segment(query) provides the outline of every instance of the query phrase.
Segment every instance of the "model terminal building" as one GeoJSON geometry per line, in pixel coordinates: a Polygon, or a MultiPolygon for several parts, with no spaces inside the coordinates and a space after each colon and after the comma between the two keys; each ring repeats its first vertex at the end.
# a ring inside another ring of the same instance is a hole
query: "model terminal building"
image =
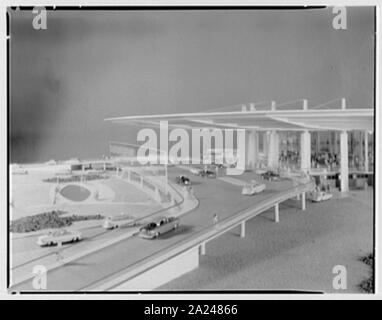
{"type": "MultiPolygon", "coordinates": [[[[154,115],[130,116],[105,119],[113,123],[130,124],[152,127],[159,126],[160,121],[168,121],[168,127],[189,129],[196,128],[218,128],[245,129],[246,135],[246,168],[251,169],[266,167],[275,169],[282,167],[287,168],[300,169],[313,175],[322,173],[335,179],[341,191],[345,192],[349,190],[349,184],[355,183],[355,177],[363,176],[369,179],[369,184],[373,183],[374,161],[374,108],[346,108],[346,100],[342,98],[309,107],[308,100],[304,99],[286,103],[278,104],[274,101],[255,103],[250,103],[208,112],[154,115]]],[[[121,152],[121,143],[113,145],[121,152]]],[[[127,147],[126,152],[131,156],[130,152],[127,147]]]]}
{"type": "MultiPolygon", "coordinates": [[[[368,184],[373,184],[374,160],[374,108],[347,108],[345,99],[340,99],[333,104],[313,105],[304,100],[291,104],[261,103],[249,103],[222,110],[195,113],[131,116],[107,119],[113,129],[118,122],[126,133],[126,125],[155,129],[163,121],[168,122],[169,128],[198,129],[242,129],[240,144],[245,146],[245,165],[250,171],[237,178],[224,176],[224,172],[216,179],[197,178],[192,189],[167,182],[174,181],[179,174],[194,169],[183,165],[178,167],[156,166],[141,166],[136,160],[133,146],[126,141],[112,144],[111,157],[81,161],[77,159],[63,162],[32,165],[18,170],[35,170],[37,174],[47,174],[53,182],[48,187],[52,196],[58,186],[62,189],[75,186],[73,193],[62,204],[74,213],[80,212],[78,205],[85,210],[93,206],[95,211],[112,217],[124,216],[121,212],[135,215],[139,218],[154,218],[152,209],[154,214],[181,217],[182,225],[193,227],[180,230],[160,241],[148,241],[135,236],[140,230],[140,224],[131,227],[107,232],[100,225],[98,229],[92,227],[80,230],[88,241],[65,247],[65,263],[54,261],[48,272],[48,290],[109,291],[131,291],[153,290],[184,274],[197,268],[200,264],[200,256],[206,255],[206,244],[235,228],[240,228],[240,239],[246,236],[246,225],[249,220],[265,212],[274,213],[274,222],[279,223],[280,203],[290,199],[301,199],[301,211],[306,210],[306,195],[314,188],[313,181],[287,179],[281,183],[264,182],[269,192],[252,197],[242,196],[243,184],[238,183],[256,176],[261,170],[290,168],[307,172],[311,175],[333,177],[332,181],[343,193],[368,178],[368,184]],[[108,186],[121,189],[119,194],[131,192],[131,198],[143,190],[142,199],[152,198],[148,211],[143,211],[141,205],[133,212],[128,201],[115,209],[112,192],[101,192],[101,198],[98,202],[98,188],[108,186]],[[110,179],[102,187],[103,179],[86,183],[81,179],[86,175],[97,175],[100,170],[109,172],[110,179]],[[90,201],[81,203],[79,197],[78,186],[86,186],[90,201]],[[70,180],[61,184],[60,178],[70,180]],[[93,242],[96,235],[103,236],[93,242]],[[75,171],[68,176],[68,169],[75,171]],[[71,179],[80,177],[81,181],[71,179]]],[[[35,290],[32,270],[35,265],[44,265],[50,259],[39,250],[27,251],[19,244],[15,247],[15,258],[25,260],[12,269],[12,292],[35,290]]],[[[21,175],[12,177],[22,182],[36,175],[21,175]]],[[[17,199],[12,204],[12,215],[19,208],[17,199]]],[[[11,237],[29,246],[30,235],[23,240],[11,237]]],[[[55,197],[52,204],[48,204],[49,208],[56,208],[55,197]]],[[[204,155],[212,150],[207,148],[202,150],[204,155]]],[[[326,238],[330,246],[333,238],[326,238]]],[[[283,236],[274,242],[284,241],[283,236]]],[[[336,189],[336,196],[343,197],[336,189]]],[[[32,198],[36,193],[28,191],[32,198]]],[[[352,226],[363,220],[356,220],[352,226]]],[[[345,241],[349,238],[338,238],[345,241]]]]}

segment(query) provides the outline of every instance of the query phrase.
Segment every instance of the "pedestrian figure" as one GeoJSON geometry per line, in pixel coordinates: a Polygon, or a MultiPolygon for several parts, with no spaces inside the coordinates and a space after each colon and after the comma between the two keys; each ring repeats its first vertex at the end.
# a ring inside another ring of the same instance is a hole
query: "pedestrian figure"
{"type": "Polygon", "coordinates": [[[218,223],[218,215],[216,214],[214,214],[213,219],[213,223],[216,224],[218,223]]]}
{"type": "Polygon", "coordinates": [[[64,256],[63,258],[62,249],[63,251],[62,246],[62,242],[58,242],[57,245],[56,256],[56,260],[59,261],[63,260],[64,256]]]}
{"type": "Polygon", "coordinates": [[[57,184],[54,189],[54,193],[52,201],[52,204],[55,205],[57,200],[57,196],[60,190],[59,186],[57,184]]]}

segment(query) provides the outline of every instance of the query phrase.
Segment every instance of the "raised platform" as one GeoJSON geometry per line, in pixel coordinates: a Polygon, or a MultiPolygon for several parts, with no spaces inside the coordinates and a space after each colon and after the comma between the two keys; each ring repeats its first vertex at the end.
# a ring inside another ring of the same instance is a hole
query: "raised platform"
{"type": "MultiPolygon", "coordinates": [[[[48,285],[47,290],[64,291],[77,291],[104,290],[111,290],[116,288],[121,284],[131,280],[142,274],[159,266],[166,261],[174,259],[179,255],[194,248],[199,248],[203,244],[250,219],[281,202],[304,192],[311,188],[311,185],[293,187],[290,181],[275,182],[267,183],[267,190],[261,194],[251,197],[241,196],[241,187],[233,185],[218,179],[210,179],[193,176],[191,178],[196,196],[200,202],[198,207],[181,218],[181,226],[177,231],[154,240],[147,240],[136,237],[123,240],[97,252],[87,255],[53,270],[47,273],[48,285]],[[213,213],[218,213],[220,223],[213,225],[213,213]]],[[[32,285],[32,281],[27,281],[11,287],[10,291],[24,291],[35,290],[32,285]]],[[[169,179],[174,180],[176,176],[183,172],[178,169],[174,168],[169,171],[169,179]]],[[[246,180],[254,179],[251,172],[241,177],[246,180]]],[[[148,289],[142,286],[142,290],[148,289]]]]}

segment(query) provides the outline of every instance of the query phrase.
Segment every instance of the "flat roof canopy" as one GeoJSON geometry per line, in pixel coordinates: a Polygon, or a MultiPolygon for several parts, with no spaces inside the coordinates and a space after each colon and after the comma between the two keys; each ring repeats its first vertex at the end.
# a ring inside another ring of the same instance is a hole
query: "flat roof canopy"
{"type": "Polygon", "coordinates": [[[315,131],[326,130],[344,131],[357,130],[374,131],[374,108],[350,109],[310,109],[286,110],[256,110],[253,106],[250,110],[246,105],[242,105],[242,110],[188,113],[134,116],[118,117],[105,119],[105,121],[122,124],[129,124],[150,127],[155,127],[159,126],[160,121],[167,121],[170,127],[177,127],[186,129],[199,128],[213,128],[254,129],[262,131],[272,130],[287,131],[299,131],[308,130],[315,131]]]}

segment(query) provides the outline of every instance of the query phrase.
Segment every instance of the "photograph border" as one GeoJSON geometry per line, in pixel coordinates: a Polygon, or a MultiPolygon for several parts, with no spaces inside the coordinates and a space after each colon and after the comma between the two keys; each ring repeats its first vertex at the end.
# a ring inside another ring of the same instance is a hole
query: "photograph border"
{"type": "MultiPolygon", "coordinates": [[[[193,11],[198,10],[209,11],[230,10],[234,11],[239,10],[293,10],[316,9],[331,7],[331,4],[327,6],[321,5],[306,6],[300,5],[270,5],[208,5],[204,6],[200,5],[152,5],[147,6],[135,5],[122,6],[120,5],[113,6],[109,5],[103,6],[71,6],[59,5],[55,7],[51,6],[45,6],[46,11],[128,11],[193,11]]],[[[288,290],[198,290],[144,291],[54,291],[47,290],[35,291],[21,291],[16,293],[23,295],[101,295],[131,295],[138,296],[142,295],[146,296],[151,295],[157,296],[166,294],[172,296],[185,294],[189,295],[198,296],[209,294],[221,296],[226,294],[233,295],[250,294],[255,296],[260,295],[264,295],[268,296],[273,294],[280,295],[308,295],[323,294],[329,297],[339,295],[349,295],[349,293],[326,293],[318,291],[288,290]]],[[[377,251],[376,204],[376,186],[379,183],[376,169],[377,165],[377,146],[378,142],[377,129],[377,79],[378,75],[377,64],[379,57],[377,57],[377,37],[380,36],[377,32],[378,18],[377,9],[379,8],[375,5],[369,5],[374,7],[374,89],[374,129],[373,133],[374,145],[374,165],[373,210],[373,268],[374,292],[370,295],[376,295],[377,283],[376,259],[377,251]]],[[[10,38],[10,20],[9,13],[6,11],[6,59],[7,63],[6,72],[6,96],[7,106],[6,110],[7,124],[7,190],[7,198],[8,202],[10,198],[10,169],[9,169],[11,157],[10,135],[11,131],[10,126],[10,38]]],[[[6,279],[7,290],[10,290],[10,216],[9,203],[7,204],[7,272],[6,279]]],[[[19,6],[19,10],[32,10],[35,6],[19,6]]],[[[11,9],[16,8],[14,5],[6,8],[11,9]]],[[[14,294],[14,292],[8,292],[8,294],[14,294]]],[[[367,296],[367,294],[361,294],[367,296]]]]}

